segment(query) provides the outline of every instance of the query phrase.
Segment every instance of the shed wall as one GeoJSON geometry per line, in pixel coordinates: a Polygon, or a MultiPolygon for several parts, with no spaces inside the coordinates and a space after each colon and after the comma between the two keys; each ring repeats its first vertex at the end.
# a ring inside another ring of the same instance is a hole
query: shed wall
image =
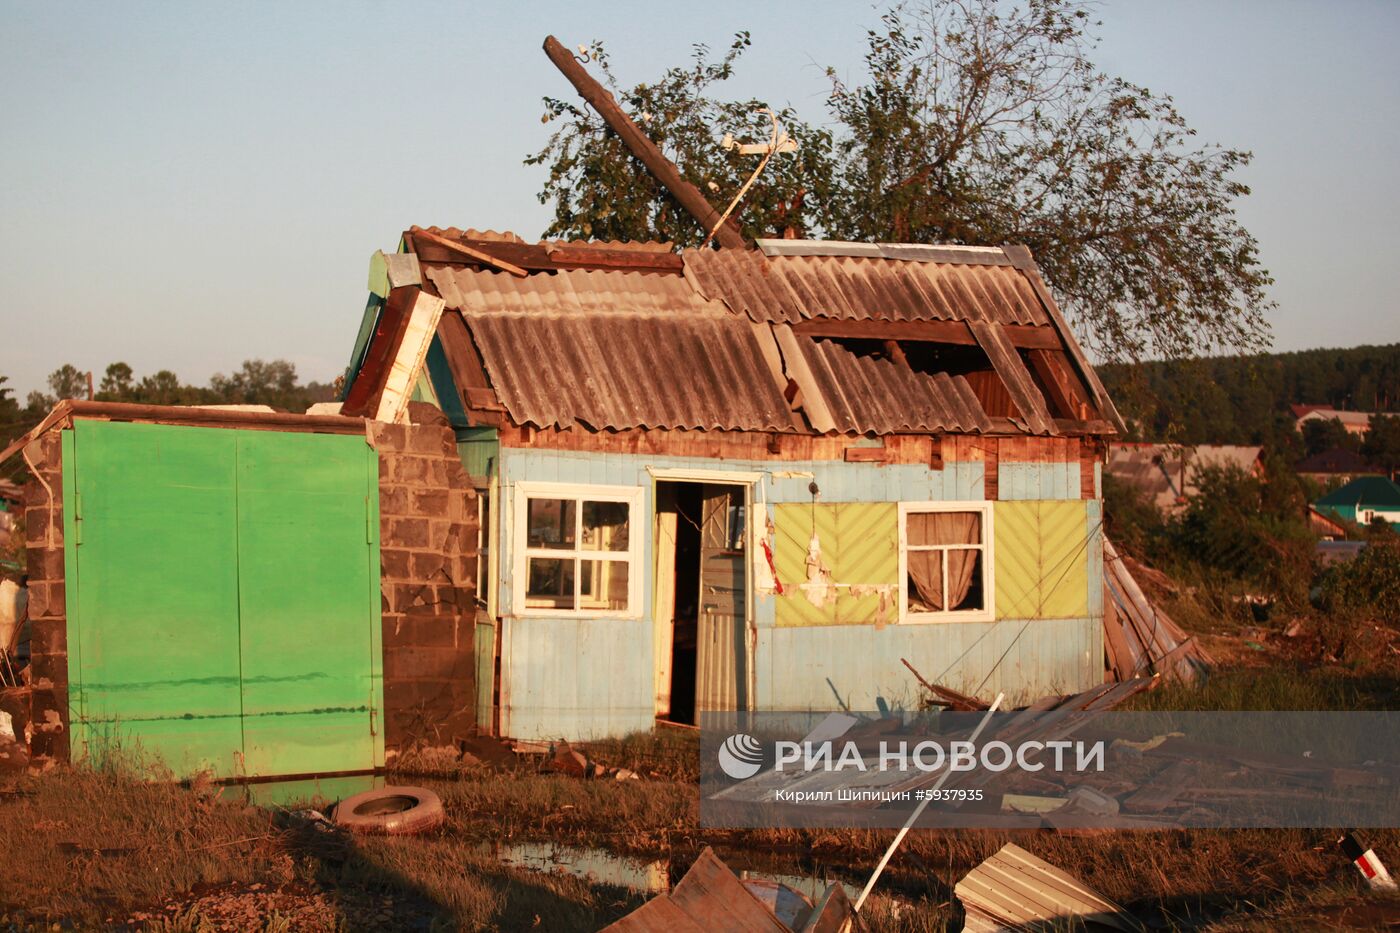
{"type": "MultiPolygon", "coordinates": [[[[983,460],[945,460],[940,470],[925,463],[872,464],[840,461],[719,459],[643,454],[505,447],[500,450],[499,611],[502,618],[501,733],[519,739],[588,738],[650,729],[654,719],[652,522],[655,481],[649,469],[763,473],[751,496],[772,523],[780,503],[812,503],[808,483],[817,482],[821,503],[885,503],[903,501],[981,501],[989,490],[983,460]],[[643,611],[641,619],[516,617],[513,613],[514,582],[511,559],[515,484],[522,482],[576,483],[641,487],[645,494],[635,533],[643,535],[643,611]]],[[[992,623],[798,625],[777,627],[775,595],[758,594],[753,608],[757,709],[831,708],[837,697],[855,709],[874,708],[877,695],[892,703],[915,701],[915,683],[900,661],[901,657],[950,686],[989,693],[1004,688],[1013,698],[1082,690],[1102,680],[1102,595],[1102,557],[1086,559],[1077,604],[1088,611],[1077,617],[1053,619],[1004,618],[992,623]]],[[[1001,462],[1008,488],[1062,501],[1081,498],[1079,464],[1022,464],[1001,462]]],[[[1078,543],[1091,555],[1098,551],[1099,502],[1083,500],[1078,543]]]]}

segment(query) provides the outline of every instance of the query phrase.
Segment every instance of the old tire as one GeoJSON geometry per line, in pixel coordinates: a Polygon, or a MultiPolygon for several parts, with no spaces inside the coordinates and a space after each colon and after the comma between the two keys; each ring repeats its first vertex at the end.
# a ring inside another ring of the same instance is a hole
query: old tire
{"type": "Polygon", "coordinates": [[[427,788],[406,786],[389,786],[353,795],[340,802],[335,809],[334,823],[353,832],[398,835],[422,833],[440,827],[445,820],[445,812],[437,794],[427,788]]]}

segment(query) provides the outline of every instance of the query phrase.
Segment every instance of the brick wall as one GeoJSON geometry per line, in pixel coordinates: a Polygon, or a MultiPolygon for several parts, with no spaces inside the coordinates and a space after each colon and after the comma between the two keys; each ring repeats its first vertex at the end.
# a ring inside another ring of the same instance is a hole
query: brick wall
{"type": "Polygon", "coordinates": [[[31,759],[35,765],[68,757],[68,679],[63,521],[61,435],[55,430],[32,442],[24,451],[36,474],[25,486],[25,515],[31,647],[29,733],[31,759]]]}
{"type": "MultiPolygon", "coordinates": [[[[445,744],[474,732],[476,691],[473,655],[477,512],[475,493],[459,460],[452,428],[435,407],[412,402],[409,425],[369,424],[379,459],[381,527],[381,584],[383,624],[384,728],[386,750],[397,751],[418,743],[445,744]]],[[[28,721],[33,724],[30,751],[35,764],[68,757],[68,678],[63,539],[61,434],[52,430],[25,450],[36,472],[25,489],[32,664],[28,721]]]]}
{"type": "Polygon", "coordinates": [[[452,428],[439,410],[428,404],[410,403],[410,425],[371,423],[371,432],[380,457],[381,546],[386,748],[397,751],[418,744],[443,745],[473,732],[475,722],[475,667],[473,656],[477,523],[477,497],[459,458],[452,428]]]}

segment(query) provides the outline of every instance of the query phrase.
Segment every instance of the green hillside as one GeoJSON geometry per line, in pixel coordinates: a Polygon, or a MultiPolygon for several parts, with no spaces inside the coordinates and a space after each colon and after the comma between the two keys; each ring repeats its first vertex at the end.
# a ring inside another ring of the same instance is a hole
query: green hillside
{"type": "Polygon", "coordinates": [[[1123,414],[1137,429],[1140,439],[1194,443],[1264,444],[1285,449],[1296,445],[1290,403],[1324,404],[1343,409],[1390,412],[1400,411],[1400,344],[1339,349],[1318,349],[1286,353],[1099,366],[1099,374],[1123,414]]]}

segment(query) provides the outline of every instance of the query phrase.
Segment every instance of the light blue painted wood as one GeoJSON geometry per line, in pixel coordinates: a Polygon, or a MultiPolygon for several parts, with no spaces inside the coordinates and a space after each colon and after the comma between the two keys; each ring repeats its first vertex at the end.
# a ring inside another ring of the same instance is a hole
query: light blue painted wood
{"type": "Polygon", "coordinates": [[[1001,462],[998,466],[998,498],[1005,500],[1029,500],[1080,499],[1080,468],[1078,463],[1041,463],[1001,462]]]}
{"type": "Polygon", "coordinates": [[[1103,509],[1101,500],[1088,500],[1086,504],[1086,509],[1088,532],[1088,607],[1090,616],[1101,619],[1104,611],[1103,509]]]}
{"type": "Polygon", "coordinates": [[[641,620],[507,618],[503,620],[503,678],[505,682],[502,733],[516,739],[545,741],[563,738],[585,740],[649,730],[653,726],[654,710],[651,625],[641,620]]]}
{"type": "MultiPolygon", "coordinates": [[[[948,463],[937,472],[922,465],[879,465],[839,462],[772,462],[619,454],[597,454],[504,448],[499,451],[499,606],[503,619],[504,734],[520,739],[595,738],[651,728],[654,702],[651,541],[654,482],[647,469],[731,470],[766,474],[753,490],[754,503],[767,503],[770,521],[775,504],[812,501],[807,485],[815,479],[822,502],[980,500],[983,495],[983,463],[948,463]],[[517,482],[561,482],[642,487],[643,509],[633,533],[642,535],[643,619],[513,618],[511,539],[517,482]]],[[[917,685],[900,660],[907,657],[922,673],[956,689],[978,690],[984,696],[1006,689],[1011,700],[1082,690],[1102,681],[1102,555],[1090,558],[1090,619],[1004,620],[995,623],[775,628],[775,597],[756,599],[755,702],[759,709],[833,709],[839,696],[853,708],[871,709],[878,695],[894,705],[915,703],[917,685]]],[[[1078,464],[1003,464],[999,476],[1004,498],[1079,498],[1078,464]]],[[[1091,528],[1101,514],[1098,502],[1091,502],[1091,528]]]]}
{"type": "Polygon", "coordinates": [[[757,696],[762,708],[785,710],[835,710],[838,698],[853,709],[874,710],[878,696],[894,707],[910,708],[918,702],[918,684],[900,661],[905,658],[928,679],[987,698],[1005,690],[1008,702],[1034,699],[1048,693],[1081,691],[1103,681],[1101,620],[1095,619],[1063,620],[1004,620],[994,623],[950,623],[929,625],[837,626],[768,629],[759,632],[757,665],[761,675],[757,696]]]}

